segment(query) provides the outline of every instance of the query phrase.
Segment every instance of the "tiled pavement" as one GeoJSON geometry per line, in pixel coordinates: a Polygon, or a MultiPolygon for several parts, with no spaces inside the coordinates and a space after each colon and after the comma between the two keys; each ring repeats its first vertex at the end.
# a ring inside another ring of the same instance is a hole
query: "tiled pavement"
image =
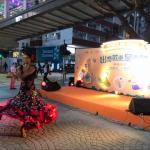
{"type": "MultiPolygon", "coordinates": [[[[150,150],[150,131],[142,130],[136,127],[128,126],[122,123],[100,116],[69,106],[47,99],[43,99],[46,101],[57,105],[58,107],[59,116],[56,122],[46,125],[42,128],[38,130],[36,129],[27,131],[27,138],[20,138],[20,123],[16,120],[5,117],[4,116],[0,122],[0,150],[23,150],[27,149],[30,150],[53,150],[57,149],[64,150],[98,150],[96,149],[105,150],[150,150]]],[[[5,79],[5,81],[3,76],[0,76],[0,102],[4,102],[7,97],[13,97],[18,91],[9,89],[9,80],[5,79]]],[[[36,82],[37,86],[39,86],[41,81],[39,77],[36,82]]],[[[58,75],[54,74],[54,78],[58,75]]],[[[19,80],[17,84],[19,85],[19,80]]]]}

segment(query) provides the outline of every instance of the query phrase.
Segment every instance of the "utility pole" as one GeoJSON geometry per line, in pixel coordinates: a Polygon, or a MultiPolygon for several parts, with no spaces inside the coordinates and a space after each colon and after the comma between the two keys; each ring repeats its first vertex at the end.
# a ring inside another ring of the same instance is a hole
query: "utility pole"
{"type": "Polygon", "coordinates": [[[3,68],[2,63],[2,54],[0,50],[0,72],[2,72],[2,66],[3,68]]]}
{"type": "Polygon", "coordinates": [[[63,54],[63,84],[66,77],[64,76],[66,76],[65,69],[65,57],[64,59],[65,51],[65,41],[64,39],[64,43],[63,54]]]}

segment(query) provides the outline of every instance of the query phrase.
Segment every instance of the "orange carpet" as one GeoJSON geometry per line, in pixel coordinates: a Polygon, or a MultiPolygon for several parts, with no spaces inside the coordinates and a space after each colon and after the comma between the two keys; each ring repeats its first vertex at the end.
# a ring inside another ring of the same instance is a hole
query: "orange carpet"
{"type": "Polygon", "coordinates": [[[148,116],[141,117],[137,115],[134,115],[129,112],[124,111],[129,109],[128,108],[129,104],[132,99],[132,97],[121,95],[117,95],[105,92],[102,92],[89,89],[75,87],[73,86],[69,86],[67,87],[62,87],[60,90],[52,92],[48,92],[41,89],[38,89],[39,92],[43,97],[56,101],[72,106],[88,111],[94,113],[98,112],[98,114],[99,114],[106,117],[126,123],[130,123],[133,125],[140,126],[138,127],[150,129],[150,117],[148,116]]]}

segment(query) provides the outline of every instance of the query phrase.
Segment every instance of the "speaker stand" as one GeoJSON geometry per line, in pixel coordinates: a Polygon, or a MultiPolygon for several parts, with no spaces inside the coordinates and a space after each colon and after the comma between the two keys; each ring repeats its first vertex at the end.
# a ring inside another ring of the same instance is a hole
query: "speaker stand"
{"type": "Polygon", "coordinates": [[[144,116],[142,112],[140,115],[141,121],[140,125],[142,130],[144,127],[144,116]]]}

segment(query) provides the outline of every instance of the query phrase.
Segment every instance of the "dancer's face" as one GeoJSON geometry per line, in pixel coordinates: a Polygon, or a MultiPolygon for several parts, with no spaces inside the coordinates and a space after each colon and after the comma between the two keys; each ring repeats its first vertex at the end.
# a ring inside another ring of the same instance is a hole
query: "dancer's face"
{"type": "Polygon", "coordinates": [[[26,64],[30,64],[31,60],[28,55],[24,55],[23,58],[24,63],[26,64]]]}

